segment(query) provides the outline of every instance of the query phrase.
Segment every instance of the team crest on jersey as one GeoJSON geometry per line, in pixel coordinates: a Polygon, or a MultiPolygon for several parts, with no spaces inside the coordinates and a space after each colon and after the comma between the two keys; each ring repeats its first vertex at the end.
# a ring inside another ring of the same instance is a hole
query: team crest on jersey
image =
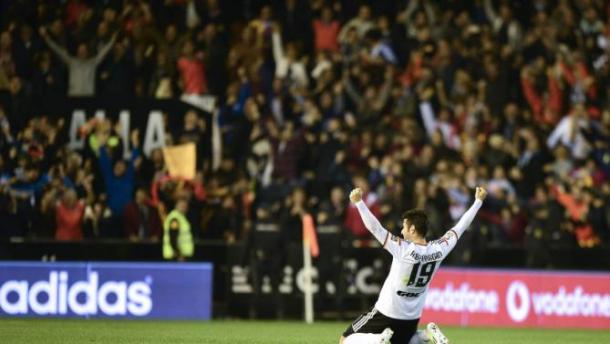
{"type": "Polygon", "coordinates": [[[444,236],[437,240],[438,243],[440,244],[444,244],[448,246],[449,246],[449,240],[451,235],[455,235],[451,232],[447,232],[444,236]]]}

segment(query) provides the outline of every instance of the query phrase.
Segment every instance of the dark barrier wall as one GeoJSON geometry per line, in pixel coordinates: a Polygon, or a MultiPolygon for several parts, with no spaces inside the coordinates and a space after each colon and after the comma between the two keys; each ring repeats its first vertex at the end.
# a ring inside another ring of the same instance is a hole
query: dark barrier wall
{"type": "MultiPolygon", "coordinates": [[[[300,316],[302,308],[301,285],[302,252],[299,246],[289,247],[277,262],[265,261],[259,262],[256,256],[247,253],[242,245],[228,245],[219,241],[207,241],[197,243],[195,261],[208,261],[214,264],[214,289],[215,315],[266,316],[287,315],[300,316]],[[284,314],[269,313],[278,309],[284,309],[284,314]],[[252,304],[251,300],[259,300],[258,304],[252,304]],[[258,284],[259,290],[254,289],[258,284]],[[258,293],[259,297],[252,297],[258,293]]],[[[319,314],[324,314],[324,309],[333,310],[358,311],[370,306],[387,271],[389,258],[380,248],[350,248],[344,250],[339,262],[314,260],[317,274],[315,280],[319,290],[316,307],[319,314]]],[[[38,261],[45,260],[68,261],[161,261],[161,248],[159,243],[135,243],[117,240],[85,241],[77,243],[46,240],[16,240],[8,242],[0,242],[0,260],[23,260],[38,261]]],[[[556,269],[569,270],[610,270],[610,249],[551,249],[552,267],[556,269]]],[[[526,250],[515,248],[511,249],[477,250],[472,253],[473,260],[471,266],[511,268],[523,268],[526,263],[526,250]]],[[[449,257],[444,266],[454,266],[457,256],[449,257]]]]}

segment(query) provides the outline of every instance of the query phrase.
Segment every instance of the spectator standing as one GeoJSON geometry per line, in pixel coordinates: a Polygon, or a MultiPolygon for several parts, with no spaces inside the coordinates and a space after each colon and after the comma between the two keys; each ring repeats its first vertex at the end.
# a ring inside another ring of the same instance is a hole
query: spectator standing
{"type": "Polygon", "coordinates": [[[301,87],[306,87],[308,84],[308,79],[305,64],[297,58],[297,49],[294,43],[289,43],[287,46],[286,51],[284,51],[281,36],[279,31],[279,27],[276,24],[273,28],[272,39],[273,54],[275,62],[275,76],[280,79],[284,80],[289,85],[295,85],[301,87]]]}
{"type": "MultiPolygon", "coordinates": [[[[259,298],[262,294],[263,276],[269,276],[272,290],[273,300],[272,302],[278,318],[283,317],[283,300],[279,289],[282,281],[282,267],[284,266],[286,253],[285,247],[287,243],[286,239],[278,220],[278,212],[279,204],[263,202],[258,202],[251,231],[248,233],[248,237],[244,259],[244,265],[248,264],[250,269],[250,280],[253,287],[253,291],[254,297],[250,298],[249,316],[254,319],[257,315],[259,307],[259,298]]],[[[264,305],[268,308],[268,303],[264,305]]]]}
{"type": "Polygon", "coordinates": [[[99,93],[108,95],[123,96],[133,95],[135,89],[134,84],[135,79],[134,76],[135,69],[134,65],[133,54],[127,42],[117,42],[114,46],[110,55],[100,67],[99,79],[100,83],[100,88],[99,93]]]}
{"type": "Polygon", "coordinates": [[[315,264],[319,272],[319,276],[320,294],[325,297],[315,298],[321,303],[332,298],[335,308],[339,310],[339,317],[343,317],[343,297],[345,293],[345,277],[342,270],[345,230],[343,226],[346,208],[347,204],[345,194],[342,188],[335,186],[330,192],[329,199],[322,202],[318,208],[316,215],[317,234],[319,238],[320,248],[320,256],[316,259],[315,264]]]}
{"type": "MultiPolygon", "coordinates": [[[[99,164],[107,194],[108,200],[108,205],[112,213],[115,228],[121,228],[121,218],[126,206],[130,201],[132,197],[135,185],[135,162],[139,155],[138,149],[134,148],[130,159],[128,162],[124,160],[120,159],[113,164],[109,155],[104,138],[100,138],[101,144],[99,150],[99,164]]],[[[136,130],[131,134],[133,147],[137,147],[139,142],[139,135],[136,130]]],[[[122,236],[116,229],[110,236],[122,236]]]]}
{"type": "Polygon", "coordinates": [[[39,41],[34,40],[32,27],[26,24],[20,26],[19,33],[14,41],[13,48],[15,60],[15,65],[17,74],[26,78],[30,78],[34,69],[34,58],[39,49],[38,45],[39,41]]]}
{"type": "Polygon", "coordinates": [[[339,52],[338,36],[340,31],[340,24],[337,20],[333,19],[333,14],[332,9],[328,7],[324,7],[322,10],[321,17],[313,21],[313,25],[315,49],[317,51],[324,51],[339,52]]]}
{"type": "Polygon", "coordinates": [[[63,62],[68,66],[69,72],[68,96],[91,96],[95,94],[95,89],[96,71],[98,66],[103,60],[112,47],[116,40],[117,34],[113,35],[112,39],[98,52],[96,56],[90,57],[86,44],[82,43],[78,45],[76,57],[69,55],[67,51],[56,43],[48,34],[44,27],[40,29],[40,34],[54,53],[58,55],[63,62]]]}
{"type": "Polygon", "coordinates": [[[287,199],[280,215],[281,226],[281,230],[288,242],[299,244],[302,240],[303,216],[308,213],[307,196],[304,189],[297,187],[292,192],[287,199]]]}
{"type": "Polygon", "coordinates": [[[33,94],[40,96],[46,96],[50,95],[56,97],[63,96],[66,94],[65,87],[65,72],[58,66],[54,64],[51,58],[50,53],[45,51],[40,54],[37,58],[37,69],[33,72],[32,83],[33,94]]]}
{"type": "Polygon", "coordinates": [[[201,42],[205,47],[206,51],[205,58],[205,74],[209,87],[209,92],[214,95],[221,96],[224,94],[227,84],[227,75],[229,74],[227,68],[227,62],[228,48],[224,32],[220,31],[221,26],[213,24],[208,24],[200,34],[201,38],[201,42]]]}
{"type": "Polygon", "coordinates": [[[139,188],[135,194],[134,200],[127,205],[123,213],[123,226],[126,237],[133,241],[149,240],[156,241],[160,238],[162,228],[161,223],[157,209],[150,204],[150,198],[145,189],[139,188]]]}
{"type": "Polygon", "coordinates": [[[180,74],[180,85],[184,95],[201,95],[207,93],[208,88],[205,73],[205,69],[204,64],[200,56],[195,51],[195,46],[191,40],[188,40],[183,44],[181,57],[177,60],[177,68],[180,74]]]}
{"type": "Polygon", "coordinates": [[[294,181],[300,176],[300,172],[298,168],[299,159],[302,153],[302,143],[303,141],[300,133],[295,133],[294,125],[289,121],[278,133],[276,128],[272,130],[273,133],[271,141],[273,149],[273,175],[278,181],[290,182],[294,181]]]}
{"type": "Polygon", "coordinates": [[[342,43],[347,40],[349,31],[352,29],[356,29],[359,38],[363,38],[367,32],[369,30],[375,26],[371,19],[371,11],[370,7],[366,5],[362,5],[358,11],[358,15],[346,23],[341,30],[339,34],[339,39],[342,43]]]}
{"type": "Polygon", "coordinates": [[[65,191],[61,201],[56,205],[56,218],[57,226],[55,235],[55,239],[60,240],[83,240],[83,222],[85,203],[83,200],[79,200],[76,193],[72,188],[65,191]]]}

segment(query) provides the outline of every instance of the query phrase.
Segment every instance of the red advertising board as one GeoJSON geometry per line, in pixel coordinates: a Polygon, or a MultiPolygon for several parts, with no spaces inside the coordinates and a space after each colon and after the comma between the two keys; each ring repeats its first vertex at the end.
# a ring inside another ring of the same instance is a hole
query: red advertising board
{"type": "Polygon", "coordinates": [[[422,318],[423,323],[433,321],[440,324],[450,325],[566,328],[587,328],[610,329],[610,273],[558,272],[535,271],[462,269],[439,269],[436,274],[428,291],[425,309],[422,318]]]}

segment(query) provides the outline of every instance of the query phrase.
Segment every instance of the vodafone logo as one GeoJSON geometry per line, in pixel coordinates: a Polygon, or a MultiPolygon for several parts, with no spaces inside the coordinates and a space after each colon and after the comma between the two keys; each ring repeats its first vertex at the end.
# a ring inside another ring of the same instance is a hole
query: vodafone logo
{"type": "Polygon", "coordinates": [[[0,310],[10,315],[25,315],[31,312],[37,315],[64,315],[69,312],[83,316],[102,314],[110,316],[130,315],[137,316],[147,316],[152,310],[151,288],[150,282],[140,281],[129,283],[122,281],[107,281],[100,286],[98,272],[94,271],[88,272],[87,279],[70,283],[68,271],[50,271],[48,280],[43,280],[31,283],[25,280],[9,280],[0,285],[0,310]]]}
{"type": "Polygon", "coordinates": [[[509,286],[506,295],[506,308],[509,316],[513,321],[518,322],[522,322],[528,317],[530,308],[530,296],[529,291],[527,287],[523,282],[519,281],[513,281],[509,286]]]}

